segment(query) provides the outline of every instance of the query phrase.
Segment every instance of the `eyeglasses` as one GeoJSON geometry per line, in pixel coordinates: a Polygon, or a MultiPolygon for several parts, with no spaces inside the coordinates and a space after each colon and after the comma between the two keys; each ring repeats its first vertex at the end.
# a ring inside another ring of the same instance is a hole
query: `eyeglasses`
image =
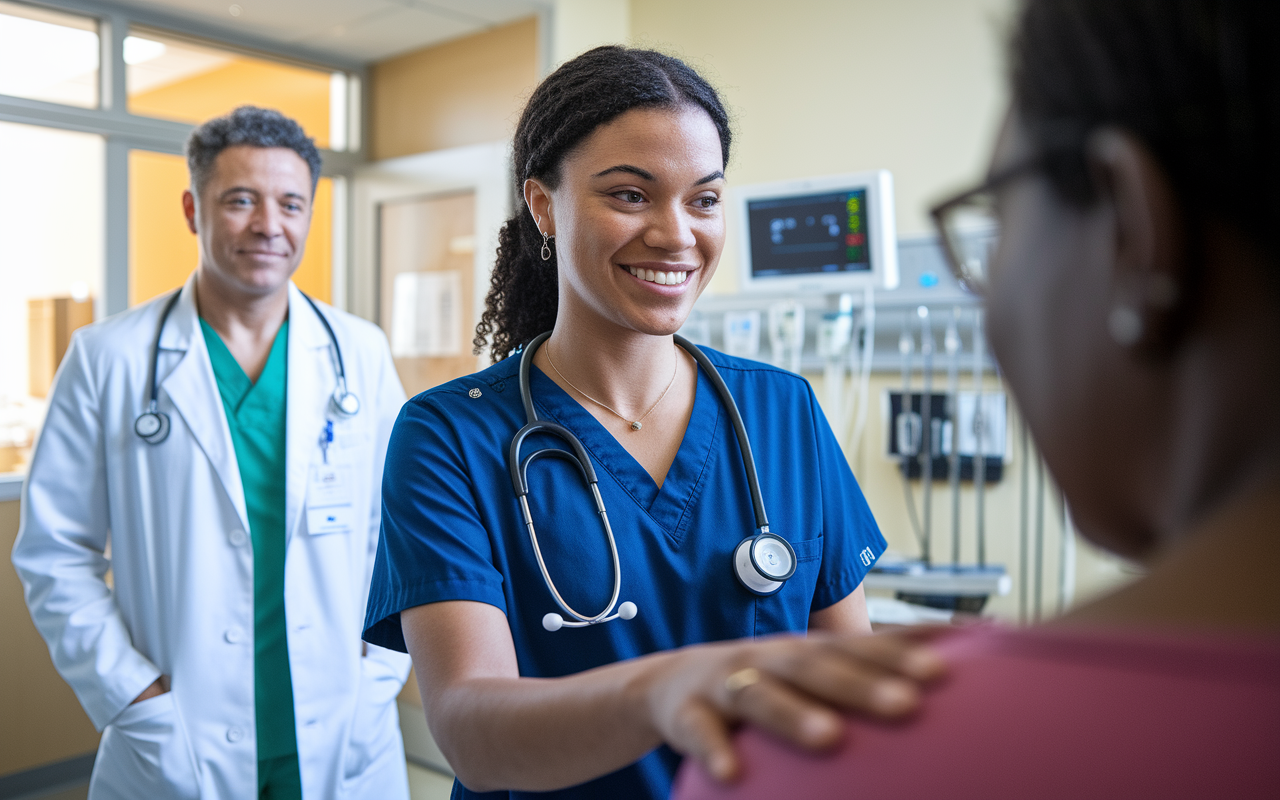
{"type": "Polygon", "coordinates": [[[993,263],[999,247],[1001,229],[996,203],[996,194],[999,187],[1044,165],[1047,156],[1042,154],[997,172],[980,185],[952,197],[934,206],[930,212],[938,231],[942,247],[950,269],[963,288],[976,296],[985,297],[991,284],[993,263]]]}

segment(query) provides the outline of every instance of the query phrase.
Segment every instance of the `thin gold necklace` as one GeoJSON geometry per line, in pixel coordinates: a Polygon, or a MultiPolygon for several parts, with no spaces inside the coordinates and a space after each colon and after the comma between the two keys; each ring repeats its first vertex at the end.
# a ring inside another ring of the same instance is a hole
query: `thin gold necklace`
{"type": "Polygon", "coordinates": [[[670,382],[658,400],[639,418],[633,421],[629,420],[610,406],[592,397],[574,385],[556,366],[551,356],[550,347],[546,347],[546,351],[550,365],[557,375],[584,398],[607,410],[624,421],[629,423],[632,430],[637,431],[642,430],[642,422],[649,414],[653,412],[667,395],[674,384],[678,371],[678,353],[673,366],[673,374],[670,382]]]}

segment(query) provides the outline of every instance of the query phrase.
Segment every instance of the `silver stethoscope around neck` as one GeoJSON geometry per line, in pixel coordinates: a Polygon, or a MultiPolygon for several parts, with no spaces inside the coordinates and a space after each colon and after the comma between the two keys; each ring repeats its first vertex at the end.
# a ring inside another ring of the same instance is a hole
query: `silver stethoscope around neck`
{"type": "MultiPolygon", "coordinates": [[[[169,415],[158,408],[158,379],[157,372],[161,337],[166,323],[181,294],[181,287],[166,303],[160,317],[152,353],[147,410],[135,420],[134,431],[147,444],[156,445],[166,440],[170,432],[171,422],[169,415]]],[[[344,365],[338,340],[329,322],[318,306],[309,296],[299,292],[316,313],[327,333],[333,347],[335,370],[337,378],[337,386],[330,399],[330,406],[335,413],[342,417],[353,417],[360,411],[360,402],[358,397],[347,389],[344,365]]]]}
{"type": "MultiPolygon", "coordinates": [[[[571,621],[552,611],[543,616],[543,628],[553,632],[563,627],[584,627],[616,619],[631,620],[639,611],[633,602],[618,603],[621,589],[621,574],[617,545],[598,486],[597,476],[585,448],[573,433],[559,424],[539,418],[534,406],[530,385],[531,367],[536,350],[552,335],[548,332],[535,337],[524,349],[519,367],[519,388],[527,422],[515,435],[509,449],[508,462],[512,481],[542,576],[554,600],[571,621]],[[611,598],[607,606],[595,616],[581,614],[569,606],[558,590],[547,568],[538,540],[527,498],[529,493],[527,471],[529,464],[542,456],[562,458],[576,464],[593,497],[608,541],[614,578],[611,598]],[[544,447],[533,451],[521,460],[520,451],[525,439],[533,433],[545,433],[558,437],[570,446],[570,451],[544,447]]],[[[677,334],[673,340],[695,359],[715,388],[728,413],[738,441],[754,510],[756,533],[745,538],[733,549],[732,563],[735,576],[743,587],[760,597],[775,594],[795,571],[796,555],[790,544],[782,537],[770,532],[754,459],[746,430],[735,402],[717,369],[700,349],[677,334]]]]}

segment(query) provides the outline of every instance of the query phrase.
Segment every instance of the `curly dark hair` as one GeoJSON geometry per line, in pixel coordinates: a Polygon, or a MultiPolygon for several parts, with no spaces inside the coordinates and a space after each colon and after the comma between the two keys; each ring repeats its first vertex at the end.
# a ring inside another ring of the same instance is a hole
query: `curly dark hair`
{"type": "Polygon", "coordinates": [[[208,120],[193,130],[186,141],[186,155],[194,192],[198,196],[209,177],[217,156],[228,147],[244,145],[266,148],[288,148],[297,153],[310,168],[313,194],[321,172],[321,157],[313,141],[296,121],[275,110],[246,105],[238,108],[226,115],[208,120]]]}
{"type": "Polygon", "coordinates": [[[1101,125],[1115,125],[1130,131],[1148,146],[1194,217],[1210,216],[1233,225],[1275,255],[1274,232],[1280,225],[1280,24],[1280,4],[1272,0],[1027,0],[1013,39],[1013,104],[1030,139],[1043,149],[1053,141],[1076,141],[1048,163],[1048,175],[1062,197],[1086,206],[1097,196],[1081,145],[1089,131],[1101,125]]]}
{"type": "MultiPolygon", "coordinates": [[[[634,108],[673,108],[688,105],[704,109],[718,129],[724,163],[728,164],[731,140],[730,121],[720,98],[711,85],[681,60],[655,51],[605,45],[588,51],[561,66],[537,87],[521,115],[513,141],[514,195],[522,197],[525,180],[534,177],[553,189],[558,185],[560,166],[570,152],[600,126],[634,108]]],[[[479,354],[491,337],[491,359],[496,363],[554,325],[558,303],[555,256],[544,262],[539,255],[542,245],[541,234],[521,200],[517,211],[502,227],[485,310],[474,334],[474,353],[479,354]]]]}

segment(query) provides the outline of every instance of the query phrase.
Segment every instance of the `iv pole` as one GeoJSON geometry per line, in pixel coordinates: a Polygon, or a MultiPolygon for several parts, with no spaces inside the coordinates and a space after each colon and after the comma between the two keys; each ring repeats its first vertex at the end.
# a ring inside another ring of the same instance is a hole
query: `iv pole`
{"type": "Polygon", "coordinates": [[[979,568],[986,567],[985,496],[986,462],[984,451],[987,424],[983,406],[983,385],[985,369],[983,314],[982,309],[975,309],[973,336],[974,344],[974,354],[973,373],[975,399],[974,403],[973,426],[975,438],[974,473],[974,484],[976,515],[977,563],[979,568]]]}
{"type": "Polygon", "coordinates": [[[920,523],[915,505],[909,477],[909,464],[918,455],[919,448],[916,440],[912,406],[911,385],[912,363],[911,355],[914,349],[914,340],[910,332],[910,312],[907,313],[899,340],[899,352],[902,359],[902,403],[896,424],[898,448],[901,460],[900,464],[904,496],[911,525],[921,550],[921,555],[927,564],[927,546],[922,539],[920,523]]]}
{"type": "Polygon", "coordinates": [[[961,344],[957,324],[959,309],[953,308],[951,318],[945,331],[944,347],[948,357],[948,390],[947,394],[948,414],[951,421],[948,461],[948,473],[951,498],[951,559],[953,567],[960,564],[960,463],[958,442],[959,436],[958,382],[959,352],[961,344]]]}
{"type": "Polygon", "coordinates": [[[917,457],[921,459],[922,493],[922,531],[921,540],[922,560],[927,567],[931,564],[932,503],[931,498],[932,489],[934,438],[932,427],[932,393],[934,344],[928,307],[922,305],[916,310],[921,322],[921,342],[923,385],[921,407],[921,442],[917,457]]]}

